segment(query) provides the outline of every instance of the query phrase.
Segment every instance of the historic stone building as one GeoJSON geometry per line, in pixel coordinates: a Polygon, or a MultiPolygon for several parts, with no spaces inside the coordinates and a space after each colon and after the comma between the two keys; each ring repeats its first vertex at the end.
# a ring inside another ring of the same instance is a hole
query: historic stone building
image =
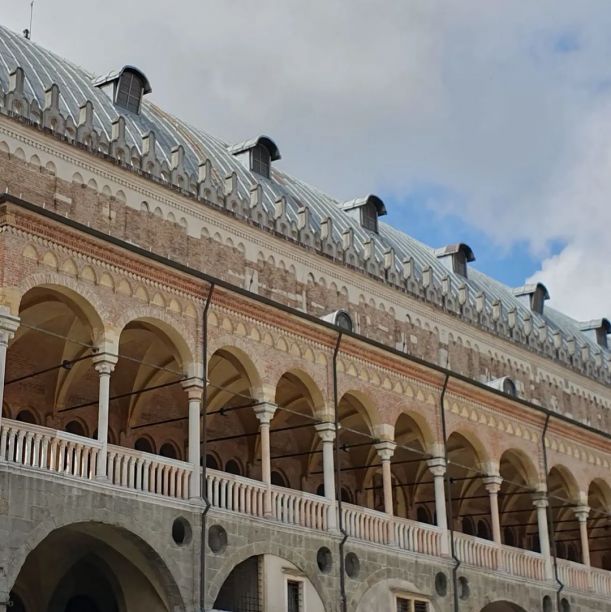
{"type": "Polygon", "coordinates": [[[280,148],[265,135],[231,146],[184,123],[149,102],[150,84],[142,72],[128,65],[99,79],[11,31],[0,28],[0,394],[0,611],[25,612],[255,611],[324,612],[583,612],[611,610],[611,363],[608,319],[579,323],[545,305],[548,293],[542,284],[510,289],[476,271],[472,249],[461,242],[434,250],[378,221],[386,211],[381,198],[365,194],[343,204],[277,169],[280,148]]]}

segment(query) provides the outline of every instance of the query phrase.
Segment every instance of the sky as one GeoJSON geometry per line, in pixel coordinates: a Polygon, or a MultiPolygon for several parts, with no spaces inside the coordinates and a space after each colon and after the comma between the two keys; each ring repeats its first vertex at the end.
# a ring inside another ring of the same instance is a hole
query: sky
{"type": "MultiPolygon", "coordinates": [[[[132,63],[144,71],[152,84],[151,100],[188,122],[231,143],[262,134],[271,135],[283,153],[278,166],[342,200],[373,193],[383,198],[389,213],[385,220],[433,247],[464,241],[475,251],[477,268],[513,287],[537,280],[548,286],[551,305],[580,320],[611,316],[611,214],[611,3],[606,0],[514,0],[505,3],[486,0],[257,0],[141,0],[35,0],[32,30],[33,40],[97,74],[132,63]]],[[[20,32],[30,21],[30,0],[1,0],[0,23],[20,32]]]]}

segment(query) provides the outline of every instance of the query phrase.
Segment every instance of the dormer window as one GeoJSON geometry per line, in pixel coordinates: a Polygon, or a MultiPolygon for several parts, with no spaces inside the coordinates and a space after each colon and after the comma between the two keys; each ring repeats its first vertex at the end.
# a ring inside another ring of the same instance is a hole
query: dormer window
{"type": "Polygon", "coordinates": [[[152,90],[147,78],[141,71],[132,66],[126,66],[117,72],[112,72],[98,78],[94,81],[94,85],[107,92],[117,107],[137,114],[140,112],[142,100],[144,95],[150,93],[152,90]]]}
{"type": "Polygon", "coordinates": [[[251,170],[256,173],[267,178],[270,178],[271,158],[268,148],[260,144],[250,150],[251,160],[251,170]]]}
{"type": "Polygon", "coordinates": [[[514,397],[518,396],[517,395],[517,388],[515,382],[510,377],[507,376],[487,382],[486,385],[494,389],[501,391],[507,395],[514,397]]]}
{"type": "Polygon", "coordinates": [[[604,318],[580,323],[578,327],[601,347],[606,349],[609,348],[608,341],[608,336],[611,332],[611,323],[608,319],[604,318]]]}
{"type": "Polygon", "coordinates": [[[549,294],[545,286],[540,283],[527,285],[517,288],[513,292],[516,297],[529,305],[531,311],[541,315],[543,314],[544,302],[550,298],[549,294]]]}
{"type": "Polygon", "coordinates": [[[435,254],[449,270],[462,277],[467,278],[468,274],[468,263],[476,260],[471,248],[467,245],[463,243],[455,243],[436,250],[435,254]]]}
{"type": "Polygon", "coordinates": [[[330,323],[345,331],[352,332],[354,328],[352,318],[349,313],[344,310],[340,309],[321,317],[323,321],[329,322],[330,323]]]}
{"type": "Polygon", "coordinates": [[[279,150],[275,143],[268,137],[264,136],[263,136],[228,147],[229,152],[241,161],[241,163],[254,173],[258,175],[269,179],[271,176],[271,168],[272,162],[281,159],[279,150]]]}
{"type": "Polygon", "coordinates": [[[386,214],[386,209],[382,200],[378,197],[374,195],[370,195],[366,197],[351,200],[340,205],[341,208],[350,216],[356,219],[363,228],[371,232],[378,233],[378,218],[386,214]]]}
{"type": "Polygon", "coordinates": [[[143,84],[141,79],[134,73],[130,71],[124,71],[119,80],[115,101],[116,105],[135,113],[139,112],[143,89],[143,84]]]}

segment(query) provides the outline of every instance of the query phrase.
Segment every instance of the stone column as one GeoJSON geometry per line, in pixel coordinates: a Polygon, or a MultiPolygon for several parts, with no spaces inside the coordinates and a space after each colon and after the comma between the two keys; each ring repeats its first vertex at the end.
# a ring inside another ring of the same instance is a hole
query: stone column
{"type": "Polygon", "coordinates": [[[98,441],[101,447],[97,459],[96,478],[100,480],[108,480],[107,467],[107,456],[108,434],[109,412],[110,384],[110,376],[113,371],[117,361],[117,357],[106,353],[102,353],[93,358],[94,366],[99,375],[99,394],[98,417],[98,441]]]}
{"type": "Polygon", "coordinates": [[[533,504],[536,508],[540,550],[545,563],[545,575],[547,579],[553,579],[549,536],[547,514],[548,501],[545,493],[537,493],[533,500],[533,504]]]}
{"type": "Polygon", "coordinates": [[[579,524],[582,558],[582,563],[586,566],[590,566],[590,559],[589,542],[587,526],[587,521],[589,514],[590,508],[584,504],[573,509],[576,518],[579,524]]]}
{"type": "Polygon", "coordinates": [[[490,504],[490,510],[493,541],[500,546],[502,544],[500,523],[500,518],[498,504],[498,493],[502,483],[502,479],[499,475],[485,476],[483,480],[484,485],[489,494],[490,504]]]}
{"type": "Polygon", "coordinates": [[[195,500],[201,498],[201,444],[200,440],[201,426],[201,404],[203,389],[203,381],[199,378],[194,377],[186,380],[182,384],[188,396],[188,460],[191,465],[192,471],[190,481],[190,485],[189,498],[195,500]]]}
{"type": "Polygon", "coordinates": [[[443,457],[437,457],[427,461],[427,465],[433,476],[435,497],[436,519],[437,525],[442,533],[441,541],[442,545],[442,554],[449,554],[448,539],[448,534],[447,515],[445,491],[445,484],[446,462],[443,457]]]}
{"type": "Polygon", "coordinates": [[[8,345],[14,334],[18,328],[20,322],[19,318],[3,313],[0,316],[0,425],[1,427],[2,412],[4,397],[4,390],[6,367],[6,357],[8,345]]]}
{"type": "Polygon", "coordinates": [[[385,513],[392,516],[394,512],[391,464],[391,459],[394,453],[396,445],[393,441],[384,441],[374,444],[382,463],[383,486],[384,498],[384,507],[385,513]]]}
{"type": "Polygon", "coordinates": [[[260,423],[260,436],[261,458],[262,481],[266,486],[266,490],[264,500],[264,514],[267,518],[272,516],[271,491],[271,469],[270,446],[270,424],[277,408],[271,403],[262,403],[254,408],[255,413],[260,423]]]}
{"type": "Polygon", "coordinates": [[[328,517],[328,526],[329,530],[335,530],[337,527],[336,502],[335,477],[334,455],[335,425],[333,422],[323,422],[314,426],[322,442],[323,466],[324,492],[326,498],[330,503],[328,517]]]}

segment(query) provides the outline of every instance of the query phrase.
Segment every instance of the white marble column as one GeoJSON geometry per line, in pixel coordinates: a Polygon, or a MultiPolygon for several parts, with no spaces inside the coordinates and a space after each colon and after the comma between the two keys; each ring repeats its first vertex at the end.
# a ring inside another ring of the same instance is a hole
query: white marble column
{"type": "Polygon", "coordinates": [[[93,358],[94,367],[99,375],[99,393],[98,416],[98,441],[101,445],[97,459],[96,478],[100,480],[108,480],[107,467],[107,457],[109,414],[110,384],[110,378],[117,361],[117,357],[106,353],[102,353],[93,358]]]}
{"type": "Polygon", "coordinates": [[[337,527],[336,504],[335,475],[334,455],[335,425],[333,422],[323,422],[314,426],[322,442],[323,468],[324,490],[325,497],[330,503],[328,517],[328,528],[334,531],[337,527]]]}
{"type": "Polygon", "coordinates": [[[255,413],[259,421],[261,458],[262,481],[266,486],[266,490],[264,500],[264,514],[267,518],[272,516],[271,493],[271,468],[270,445],[270,425],[277,407],[270,403],[262,403],[254,408],[255,413]]]}
{"type": "Polygon", "coordinates": [[[394,512],[393,493],[391,463],[391,459],[394,453],[396,445],[393,441],[383,441],[375,444],[375,447],[382,464],[383,487],[384,497],[384,509],[385,513],[392,516],[394,512]]]}
{"type": "Polygon", "coordinates": [[[9,342],[10,342],[19,326],[20,321],[19,318],[3,313],[0,316],[0,425],[1,427],[2,412],[4,397],[4,391],[6,367],[6,356],[9,342]]]}
{"type": "Polygon", "coordinates": [[[540,551],[543,557],[545,564],[545,573],[547,579],[553,579],[549,535],[548,527],[547,514],[548,500],[544,493],[537,493],[533,500],[533,504],[536,508],[540,551]]]}
{"type": "Polygon", "coordinates": [[[188,400],[188,460],[191,465],[192,471],[190,481],[189,499],[198,500],[201,498],[201,443],[200,439],[201,429],[201,404],[203,389],[203,381],[199,378],[193,377],[181,383],[187,394],[188,400]]]}
{"type": "Polygon", "coordinates": [[[590,566],[590,557],[589,542],[587,526],[587,520],[589,515],[590,509],[587,505],[582,505],[577,507],[573,510],[576,518],[579,524],[579,528],[582,554],[582,563],[586,566],[590,566]]]}
{"type": "Polygon", "coordinates": [[[498,495],[503,479],[498,475],[491,475],[483,478],[483,482],[486,489],[489,494],[490,504],[490,511],[492,530],[493,541],[498,545],[502,545],[499,508],[498,505],[498,495]]]}
{"type": "Polygon", "coordinates": [[[436,457],[427,461],[427,465],[433,477],[435,499],[436,521],[438,527],[442,533],[441,541],[442,543],[442,554],[448,554],[449,550],[448,543],[448,531],[445,486],[446,460],[442,457],[436,457]]]}

